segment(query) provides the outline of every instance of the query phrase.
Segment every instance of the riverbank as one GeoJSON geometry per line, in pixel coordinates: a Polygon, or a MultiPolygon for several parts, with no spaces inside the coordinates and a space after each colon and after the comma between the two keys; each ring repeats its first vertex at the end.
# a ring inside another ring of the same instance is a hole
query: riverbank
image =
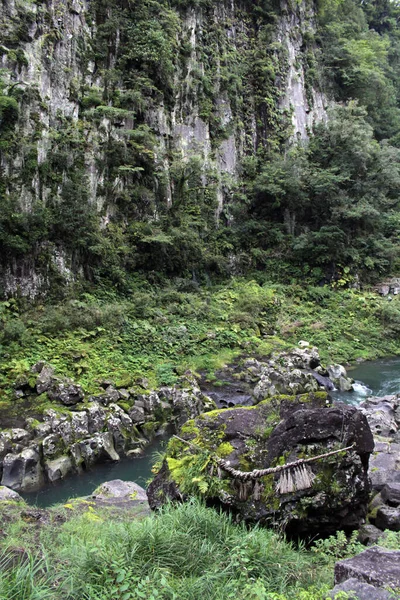
{"type": "Polygon", "coordinates": [[[291,348],[302,338],[319,347],[323,362],[351,363],[359,359],[366,360],[400,353],[400,299],[396,295],[392,301],[373,292],[349,290],[334,290],[328,287],[303,287],[237,279],[220,286],[206,287],[191,286],[190,290],[175,283],[162,287],[152,286],[146,281],[139,282],[131,294],[119,295],[109,290],[97,290],[95,295],[84,294],[78,299],[66,300],[61,304],[26,305],[22,299],[0,303],[0,421],[16,419],[24,405],[15,395],[13,385],[16,379],[26,377],[32,365],[43,360],[53,365],[57,374],[70,377],[92,394],[100,393],[102,380],[111,380],[117,384],[138,389],[149,389],[172,384],[189,368],[214,382],[216,369],[242,355],[267,356],[273,351],[291,348]]]}

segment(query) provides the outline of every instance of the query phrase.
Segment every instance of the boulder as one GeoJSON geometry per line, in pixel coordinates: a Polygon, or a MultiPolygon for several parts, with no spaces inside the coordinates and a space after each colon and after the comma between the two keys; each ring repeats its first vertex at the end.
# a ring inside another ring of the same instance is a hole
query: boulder
{"type": "Polygon", "coordinates": [[[386,590],[380,589],[366,583],[361,582],[355,578],[351,578],[340,584],[336,585],[328,597],[333,600],[340,597],[340,593],[345,594],[344,598],[347,600],[395,600],[392,594],[386,590]]]}
{"type": "Polygon", "coordinates": [[[47,391],[48,396],[52,400],[63,404],[67,406],[73,406],[80,402],[84,400],[84,395],[82,387],[69,380],[65,380],[52,384],[51,386],[47,391]]]}
{"type": "Polygon", "coordinates": [[[358,527],[365,518],[370,488],[367,473],[369,455],[373,448],[373,438],[364,415],[353,407],[345,405],[326,407],[327,395],[323,392],[295,397],[277,397],[264,401],[253,407],[227,409],[203,414],[183,426],[179,437],[170,441],[163,466],[148,488],[150,508],[156,509],[169,499],[177,499],[195,494],[204,495],[208,501],[234,512],[243,520],[278,525],[285,528],[288,535],[311,535],[321,532],[328,534],[344,528],[350,529],[358,527]],[[311,463],[299,472],[290,470],[291,484],[279,473],[264,476],[259,479],[244,481],[222,469],[213,457],[223,458],[233,468],[244,472],[274,467],[354,445],[351,450],[311,463]]]}
{"type": "Polygon", "coordinates": [[[15,491],[9,488],[4,486],[0,486],[0,502],[5,501],[19,501],[23,502],[23,500],[21,496],[15,491]]]}
{"type": "Polygon", "coordinates": [[[381,495],[384,502],[390,506],[396,507],[400,505],[400,482],[391,482],[386,484],[382,490],[381,495]]]}
{"type": "Polygon", "coordinates": [[[383,531],[387,529],[393,531],[400,531],[400,509],[387,506],[382,506],[378,509],[375,523],[377,527],[383,531]]]}
{"type": "Polygon", "coordinates": [[[327,366],[327,370],[329,377],[335,385],[340,391],[350,391],[353,389],[352,382],[354,381],[350,378],[348,378],[346,370],[342,365],[336,364],[327,366]]]}
{"type": "Polygon", "coordinates": [[[373,397],[369,398],[360,405],[360,409],[363,411],[367,418],[374,436],[381,436],[390,438],[398,432],[400,425],[400,397],[396,395],[390,395],[382,397],[373,397]]]}
{"type": "Polygon", "coordinates": [[[114,447],[114,443],[112,434],[108,432],[96,434],[91,437],[76,443],[70,447],[70,452],[75,465],[78,469],[84,467],[90,467],[99,462],[103,462],[109,460],[114,461],[118,461],[120,458],[114,447]]]}
{"type": "Polygon", "coordinates": [[[43,472],[40,462],[39,452],[37,447],[31,447],[24,449],[20,454],[8,454],[4,457],[3,464],[3,472],[1,484],[12,489],[26,491],[37,489],[42,485],[44,479],[43,472]]]}
{"type": "Polygon", "coordinates": [[[358,532],[358,541],[364,545],[367,546],[375,545],[378,541],[383,535],[383,532],[375,526],[371,524],[363,524],[360,528],[358,532]]]}
{"type": "Polygon", "coordinates": [[[337,562],[335,566],[335,584],[339,584],[349,579],[353,578],[376,587],[400,589],[400,551],[390,550],[385,549],[378,546],[374,546],[366,550],[355,557],[337,562]]]}
{"type": "Polygon", "coordinates": [[[47,365],[41,361],[32,367],[32,371],[39,373],[36,382],[36,390],[39,395],[49,390],[53,382],[54,378],[54,369],[49,365],[47,365]]]}
{"type": "Polygon", "coordinates": [[[146,491],[136,483],[128,481],[124,481],[117,479],[101,484],[93,493],[93,497],[96,499],[107,499],[111,498],[126,499],[141,501],[147,501],[146,491]]]}
{"type": "Polygon", "coordinates": [[[94,401],[89,404],[87,408],[88,424],[88,430],[90,434],[101,432],[105,424],[106,420],[106,413],[103,407],[98,403],[98,402],[94,401]]]}
{"type": "Polygon", "coordinates": [[[388,483],[395,481],[400,477],[400,456],[396,449],[397,444],[391,444],[389,443],[384,445],[382,443],[380,446],[376,445],[375,450],[370,459],[370,464],[369,475],[371,480],[372,488],[378,491],[382,490],[388,483]],[[386,446],[387,449],[382,448],[386,446]]]}
{"type": "Polygon", "coordinates": [[[52,434],[45,437],[42,442],[42,447],[43,455],[45,459],[50,459],[54,458],[61,453],[65,451],[65,446],[60,435],[58,434],[52,434]]]}
{"type": "Polygon", "coordinates": [[[54,482],[64,478],[68,475],[75,471],[72,460],[69,456],[64,455],[57,458],[53,460],[45,461],[45,469],[47,477],[50,482],[54,482]]]}

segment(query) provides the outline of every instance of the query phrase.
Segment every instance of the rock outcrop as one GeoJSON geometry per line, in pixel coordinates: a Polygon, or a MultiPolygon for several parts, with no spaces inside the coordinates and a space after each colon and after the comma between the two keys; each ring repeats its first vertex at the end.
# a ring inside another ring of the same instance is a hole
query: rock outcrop
{"type": "Polygon", "coordinates": [[[0,431],[0,483],[14,490],[28,491],[39,488],[46,481],[54,482],[67,476],[92,467],[97,463],[108,461],[118,461],[120,457],[138,452],[151,441],[158,432],[163,432],[166,423],[179,426],[186,421],[215,406],[213,402],[201,392],[195,379],[189,374],[181,379],[180,385],[140,394],[134,389],[116,389],[109,381],[103,394],[86,397],[81,387],[72,381],[55,375],[53,368],[42,361],[32,367],[28,383],[26,378],[16,383],[16,389],[34,405],[38,396],[50,406],[44,410],[42,421],[31,418],[26,419],[25,427],[0,431]]]}
{"type": "MultiPolygon", "coordinates": [[[[376,595],[370,598],[380,598],[379,593],[379,588],[389,588],[394,591],[400,589],[400,551],[390,550],[385,549],[378,546],[374,546],[366,550],[353,558],[340,561],[335,565],[335,583],[340,584],[347,580],[356,580],[363,583],[378,589],[376,595]]],[[[392,598],[394,597],[388,594],[387,598],[392,598]]]]}
{"type": "Polygon", "coordinates": [[[320,532],[326,534],[341,529],[356,529],[365,518],[369,495],[368,460],[373,448],[373,439],[365,416],[355,408],[345,405],[327,406],[327,394],[319,392],[301,396],[278,396],[261,402],[256,406],[215,411],[201,415],[183,427],[179,436],[170,441],[163,466],[148,488],[148,495],[151,508],[155,509],[168,499],[182,499],[194,493],[201,494],[212,504],[218,504],[235,513],[243,520],[278,525],[284,528],[288,534],[308,536],[320,532]],[[279,473],[243,480],[227,473],[213,457],[222,458],[232,468],[244,472],[275,467],[349,446],[350,450],[309,464],[299,471],[292,470],[287,478],[279,473]]]}
{"type": "Polygon", "coordinates": [[[365,401],[360,407],[367,419],[376,440],[374,451],[370,460],[369,474],[372,486],[373,496],[369,506],[369,522],[382,531],[387,530],[400,531],[400,434],[400,395],[393,395],[379,398],[373,397],[365,401]]]}
{"type": "Polygon", "coordinates": [[[341,365],[331,365],[326,367],[322,365],[317,347],[311,347],[307,342],[301,341],[297,347],[287,352],[274,353],[268,360],[247,359],[239,366],[227,367],[219,373],[221,379],[230,381],[233,383],[225,389],[212,390],[208,392],[220,407],[233,406],[239,404],[251,405],[278,394],[301,394],[323,390],[330,391],[336,389],[351,391],[353,380],[347,376],[345,368],[341,365]]]}
{"type": "MultiPolygon", "coordinates": [[[[260,16],[263,10],[251,3],[217,1],[210,3],[169,4],[167,22],[163,10],[153,16],[152,10],[144,22],[141,10],[108,2],[106,14],[101,3],[47,1],[39,4],[22,0],[0,4],[2,77],[6,87],[18,91],[12,97],[17,99],[14,142],[8,146],[2,157],[5,193],[16,200],[17,210],[24,214],[33,213],[35,205],[46,205],[50,198],[61,205],[73,202],[78,189],[83,213],[95,209],[103,232],[117,214],[126,219],[121,199],[137,193],[136,219],[148,223],[180,197],[176,173],[199,172],[199,185],[207,185],[218,216],[232,194],[242,159],[263,147],[291,137],[305,139],[315,122],[325,120],[327,100],[312,72],[310,57],[318,54],[313,37],[317,28],[313,5],[281,2],[274,5],[274,29],[268,26],[271,16],[260,16]],[[141,152],[129,154],[132,134],[139,140],[141,152]],[[103,48],[105,13],[109,24],[107,45],[103,48]],[[143,42],[128,44],[148,30],[152,33],[143,42]],[[158,55],[153,37],[162,39],[163,51],[158,55]],[[113,94],[106,74],[114,72],[113,94]],[[253,69],[255,52],[261,62],[260,69],[253,69]],[[128,65],[135,65],[136,77],[130,78],[128,65]],[[135,187],[138,176],[142,187],[135,187]]],[[[85,269],[72,256],[68,241],[59,236],[56,241],[44,239],[24,259],[0,260],[0,287],[6,295],[20,294],[33,297],[47,291],[53,282],[69,286],[85,269]]]]}

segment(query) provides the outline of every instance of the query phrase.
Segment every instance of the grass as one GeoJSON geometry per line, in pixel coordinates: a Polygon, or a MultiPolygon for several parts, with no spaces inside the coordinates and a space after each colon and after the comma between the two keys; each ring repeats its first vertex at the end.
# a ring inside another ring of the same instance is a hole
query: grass
{"type": "MultiPolygon", "coordinates": [[[[328,590],[333,587],[333,566],[336,560],[353,555],[362,549],[353,536],[349,541],[341,531],[334,537],[318,542],[310,549],[289,543],[276,531],[234,523],[230,516],[205,507],[201,502],[194,500],[184,504],[167,506],[154,516],[136,518],[134,512],[110,512],[109,508],[94,508],[84,503],[73,511],[57,505],[41,513],[41,520],[29,518],[30,510],[20,510],[25,506],[17,503],[3,503],[0,508],[3,535],[0,539],[0,598],[7,600],[141,600],[326,600],[328,590]],[[14,545],[15,538],[7,537],[11,530],[19,532],[19,545],[14,545]]],[[[400,534],[388,531],[387,547],[400,550],[400,534]]]]}
{"type": "MultiPolygon", "coordinates": [[[[322,590],[331,584],[331,574],[321,561],[303,548],[295,548],[275,532],[257,527],[250,529],[232,522],[230,517],[194,501],[183,505],[168,506],[160,513],[142,520],[122,519],[112,520],[100,510],[95,514],[89,509],[58,526],[54,520],[38,528],[34,523],[29,526],[15,515],[16,523],[20,523],[20,541],[24,546],[23,560],[13,566],[5,563],[12,554],[8,540],[2,539],[4,569],[0,569],[0,597],[4,600],[26,600],[48,598],[70,600],[128,600],[145,599],[214,600],[272,598],[298,598],[301,591],[318,584],[319,598],[323,598],[322,590]],[[40,547],[39,553],[34,548],[40,547]]],[[[61,508],[53,507],[53,516],[61,508]]]]}

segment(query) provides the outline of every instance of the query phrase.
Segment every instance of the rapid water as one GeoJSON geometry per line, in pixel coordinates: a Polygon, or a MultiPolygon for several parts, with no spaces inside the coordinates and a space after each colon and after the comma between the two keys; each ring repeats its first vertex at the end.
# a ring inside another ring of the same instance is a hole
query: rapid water
{"type": "Polygon", "coordinates": [[[331,396],[336,400],[342,401],[351,404],[357,405],[369,396],[383,396],[393,394],[400,393],[400,357],[393,357],[372,361],[368,361],[347,369],[348,376],[352,377],[355,381],[353,392],[331,392],[331,396]]]}

